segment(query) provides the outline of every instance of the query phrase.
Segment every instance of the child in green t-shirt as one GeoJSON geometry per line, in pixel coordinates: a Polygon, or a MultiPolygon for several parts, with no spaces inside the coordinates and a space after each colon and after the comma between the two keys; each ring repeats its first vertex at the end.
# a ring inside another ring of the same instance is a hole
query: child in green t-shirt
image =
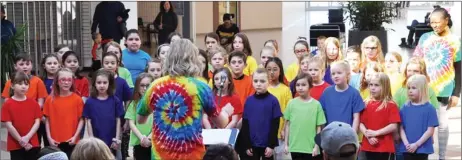
{"type": "Polygon", "coordinates": [[[129,105],[128,109],[126,110],[125,119],[127,119],[131,130],[130,139],[130,146],[134,146],[134,159],[151,159],[151,141],[150,136],[152,129],[153,118],[151,114],[148,118],[147,122],[143,124],[137,124],[137,113],[136,109],[139,101],[149,85],[155,79],[148,73],[142,73],[137,77],[134,90],[133,99],[129,105]]]}
{"type": "Polygon", "coordinates": [[[319,102],[310,96],[310,89],[313,88],[311,75],[302,73],[296,78],[295,87],[299,97],[290,100],[284,113],[285,125],[285,153],[287,154],[290,152],[292,159],[296,160],[299,159],[305,159],[320,158],[320,148],[315,143],[314,138],[321,130],[321,126],[327,122],[322,108],[320,102],[319,102]]]}

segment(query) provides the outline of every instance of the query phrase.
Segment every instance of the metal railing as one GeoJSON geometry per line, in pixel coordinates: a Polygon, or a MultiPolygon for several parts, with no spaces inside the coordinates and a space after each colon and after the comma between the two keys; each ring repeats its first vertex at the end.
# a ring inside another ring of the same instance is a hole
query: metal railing
{"type": "MultiPolygon", "coordinates": [[[[40,62],[43,54],[52,53],[55,47],[60,44],[64,44],[68,46],[78,54],[81,53],[82,48],[81,43],[82,39],[80,27],[81,21],[80,11],[81,9],[81,2],[71,1],[43,1],[21,2],[11,2],[6,2],[6,9],[7,19],[11,21],[17,27],[25,24],[27,28],[24,34],[24,52],[30,54],[33,61],[34,68],[33,72],[37,73],[39,72],[40,62]]],[[[83,60],[80,54],[81,63],[83,60]]]]}

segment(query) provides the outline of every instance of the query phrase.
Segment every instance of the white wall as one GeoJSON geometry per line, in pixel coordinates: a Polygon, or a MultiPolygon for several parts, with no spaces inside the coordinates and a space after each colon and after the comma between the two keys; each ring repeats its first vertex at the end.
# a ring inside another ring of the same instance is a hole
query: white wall
{"type": "Polygon", "coordinates": [[[305,2],[282,2],[282,41],[279,42],[280,48],[280,52],[279,54],[285,68],[290,64],[297,60],[293,51],[294,44],[299,36],[308,36],[307,32],[309,31],[309,27],[306,25],[308,20],[306,15],[305,8],[305,2]]]}
{"type": "MultiPolygon", "coordinates": [[[[122,3],[124,4],[126,9],[130,9],[128,21],[127,19],[127,29],[138,29],[138,23],[137,19],[138,19],[137,3],[136,1],[132,2],[123,1],[122,3]]],[[[92,1],[91,4],[91,14],[92,20],[95,10],[96,6],[101,2],[99,1],[92,1]]],[[[126,47],[123,45],[121,45],[122,49],[126,47]]],[[[123,43],[125,39],[124,38],[121,42],[123,43]]]]}
{"type": "Polygon", "coordinates": [[[462,27],[461,25],[461,21],[460,21],[462,17],[461,18],[462,12],[461,14],[462,7],[461,9],[462,2],[454,2],[454,6],[450,8],[450,13],[453,24],[452,28],[452,32],[457,35],[461,36],[461,31],[462,27]]]}

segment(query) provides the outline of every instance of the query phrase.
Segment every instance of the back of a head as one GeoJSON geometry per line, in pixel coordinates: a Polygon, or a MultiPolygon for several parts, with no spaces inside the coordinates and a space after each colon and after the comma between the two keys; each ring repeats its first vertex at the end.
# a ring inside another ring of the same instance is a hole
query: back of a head
{"type": "Polygon", "coordinates": [[[208,147],[206,152],[203,158],[203,160],[238,160],[238,158],[237,154],[232,147],[227,144],[215,144],[217,145],[212,145],[208,147]]]}
{"type": "Polygon", "coordinates": [[[75,147],[73,151],[72,155],[70,159],[73,160],[111,160],[115,159],[108,146],[101,140],[97,138],[91,137],[90,138],[86,138],[81,140],[75,147]]]}
{"type": "Polygon", "coordinates": [[[68,160],[66,153],[62,152],[59,148],[51,146],[44,147],[46,148],[41,149],[38,155],[38,160],[58,160],[56,159],[63,160],[68,160]]]}
{"type": "Polygon", "coordinates": [[[190,40],[184,39],[180,39],[170,44],[170,49],[168,52],[165,63],[163,65],[163,75],[180,76],[190,76],[192,77],[200,75],[201,71],[200,65],[202,65],[198,58],[199,54],[199,50],[190,40]]]}
{"type": "Polygon", "coordinates": [[[350,125],[342,122],[333,121],[323,129],[320,134],[316,135],[315,140],[316,144],[317,144],[323,149],[324,155],[327,159],[332,160],[355,160],[359,146],[358,138],[356,133],[350,125]]]}

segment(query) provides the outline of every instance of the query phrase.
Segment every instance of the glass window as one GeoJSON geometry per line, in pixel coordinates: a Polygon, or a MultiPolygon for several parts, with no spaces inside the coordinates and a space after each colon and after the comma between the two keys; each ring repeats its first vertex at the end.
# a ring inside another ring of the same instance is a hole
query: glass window
{"type": "Polygon", "coordinates": [[[233,21],[234,22],[237,24],[239,23],[238,20],[238,2],[232,1],[233,2],[227,1],[222,1],[218,2],[218,8],[219,14],[218,18],[219,24],[222,24],[223,22],[223,15],[226,13],[234,14],[233,21]]]}

